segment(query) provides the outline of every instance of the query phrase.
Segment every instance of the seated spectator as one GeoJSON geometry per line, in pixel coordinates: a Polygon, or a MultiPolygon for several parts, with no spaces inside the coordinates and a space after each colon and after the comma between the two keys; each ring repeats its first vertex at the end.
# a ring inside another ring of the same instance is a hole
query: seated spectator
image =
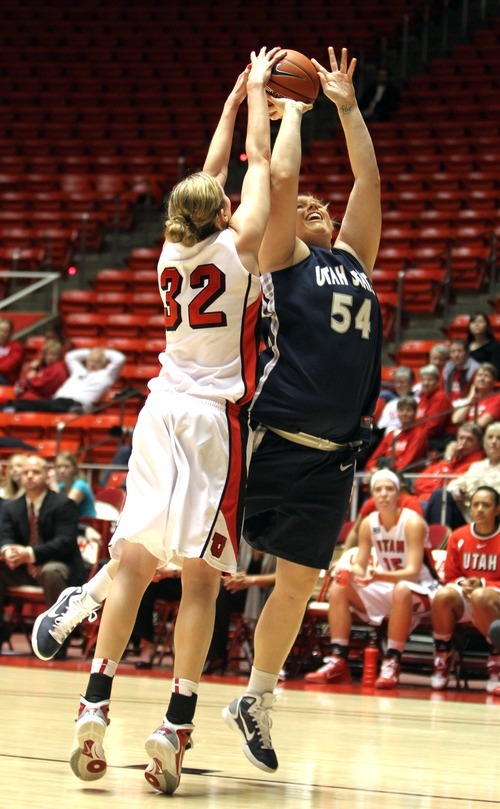
{"type": "Polygon", "coordinates": [[[450,359],[444,366],[442,374],[443,388],[452,402],[466,397],[470,390],[475,371],[480,366],[476,361],[469,356],[468,344],[466,340],[461,338],[456,338],[451,341],[450,346],[450,359]]]}
{"type": "Polygon", "coordinates": [[[14,328],[13,322],[4,317],[0,317],[0,385],[13,386],[18,378],[21,371],[24,354],[24,347],[19,341],[11,339],[14,328]]]}
{"type": "Polygon", "coordinates": [[[429,599],[437,586],[437,576],[433,567],[427,525],[420,515],[398,505],[400,480],[392,471],[385,469],[374,472],[371,481],[371,490],[377,509],[362,521],[359,532],[359,547],[355,560],[350,569],[347,585],[341,584],[342,579],[333,581],[329,594],[329,624],[331,639],[331,657],[318,671],[307,674],[305,678],[308,683],[350,683],[351,677],[348,663],[349,643],[352,623],[351,610],[372,625],[380,625],[385,618],[389,618],[387,649],[375,687],[380,689],[395,688],[399,681],[401,657],[409,632],[417,626],[422,616],[430,607],[429,599]],[[375,561],[370,563],[372,553],[375,561]]]}
{"type": "Polygon", "coordinates": [[[225,671],[227,664],[228,641],[231,613],[244,613],[246,618],[256,622],[275,582],[276,557],[253,550],[243,539],[241,543],[238,564],[238,570],[235,574],[222,577],[219,595],[216,602],[216,610],[213,636],[203,671],[206,674],[225,671]]]}
{"type": "Polygon", "coordinates": [[[402,426],[385,435],[380,443],[368,459],[365,465],[365,471],[372,472],[382,463],[392,469],[400,472],[410,467],[414,467],[426,457],[428,444],[426,431],[421,426],[415,425],[417,406],[416,400],[410,396],[404,396],[399,399],[397,405],[397,413],[402,426]]]}
{"type": "Polygon", "coordinates": [[[24,493],[22,486],[22,473],[24,465],[27,459],[27,455],[20,453],[15,453],[8,459],[0,493],[1,497],[6,500],[14,499],[20,496],[24,493]]]}
{"type": "Polygon", "coordinates": [[[29,362],[22,370],[19,378],[14,387],[17,401],[48,399],[52,397],[68,377],[68,370],[63,355],[63,348],[62,344],[53,340],[46,340],[42,347],[39,357],[29,362]]]}
{"type": "Polygon", "coordinates": [[[17,401],[10,403],[3,409],[18,411],[66,412],[90,412],[95,404],[99,402],[116,380],[126,359],[125,355],[117,350],[100,347],[73,350],[66,353],[65,359],[69,372],[69,376],[50,399],[23,402],[17,401]]]}
{"type": "Polygon", "coordinates": [[[494,365],[499,376],[500,376],[500,342],[495,337],[491,323],[487,315],[480,311],[473,314],[470,318],[467,329],[467,340],[470,357],[480,363],[488,362],[494,365]]]}
{"type": "Polygon", "coordinates": [[[416,416],[417,421],[422,421],[422,427],[427,434],[430,450],[442,451],[454,434],[450,426],[450,415],[452,407],[451,401],[447,394],[440,388],[440,373],[436,366],[429,364],[422,367],[419,372],[421,387],[416,416]]]}
{"type": "MultiPolygon", "coordinates": [[[[450,353],[448,345],[441,343],[437,343],[431,347],[428,357],[428,364],[433,365],[438,369],[440,377],[440,387],[443,388],[443,370],[446,363],[450,358],[450,353]]],[[[419,381],[413,385],[412,391],[414,396],[418,399],[421,391],[421,382],[419,381]]]]}
{"type": "Polygon", "coordinates": [[[471,521],[470,508],[470,503],[473,492],[482,484],[490,486],[500,491],[500,420],[489,425],[484,433],[483,446],[486,459],[472,463],[462,475],[451,480],[445,490],[438,488],[432,493],[424,510],[426,521],[430,524],[443,522],[453,530],[471,521]],[[444,510],[444,520],[441,518],[444,510]]]}
{"type": "Polygon", "coordinates": [[[397,413],[397,405],[400,398],[411,394],[414,378],[413,370],[405,366],[399,366],[394,373],[392,381],[392,387],[387,393],[387,397],[384,393],[380,394],[374,415],[375,425],[370,438],[369,444],[361,449],[356,458],[357,470],[365,468],[366,461],[373,453],[385,435],[401,427],[401,423],[397,413]]]}
{"type": "Polygon", "coordinates": [[[56,488],[60,493],[64,494],[71,499],[78,505],[78,517],[96,517],[95,499],[94,494],[90,486],[82,477],[79,468],[76,456],[72,453],[63,450],[56,457],[54,467],[56,488]]]}
{"type": "Polygon", "coordinates": [[[496,368],[490,363],[482,363],[477,369],[474,375],[473,384],[466,399],[454,402],[455,409],[452,415],[452,423],[459,424],[468,421],[475,422],[483,429],[492,422],[500,419],[500,393],[495,393],[497,378],[496,368]]]}
{"type": "MultiPolygon", "coordinates": [[[[463,526],[454,531],[448,539],[444,569],[445,586],[439,589],[432,602],[432,620],[435,649],[434,656],[434,670],[430,686],[435,690],[444,690],[447,686],[456,657],[456,653],[452,646],[452,639],[456,625],[462,623],[472,623],[487,639],[490,623],[500,618],[500,496],[497,490],[488,486],[480,486],[473,494],[471,500],[471,524],[463,526]]],[[[486,691],[500,697],[500,650],[491,647],[487,665],[488,671],[486,691]]]]}
{"type": "MultiPolygon", "coordinates": [[[[2,527],[0,551],[0,616],[2,611],[8,587],[18,585],[39,585],[43,588],[47,604],[51,605],[68,585],[82,583],[85,575],[84,565],[77,543],[78,513],[76,504],[64,495],[51,491],[48,486],[48,467],[45,460],[36,456],[31,456],[26,459],[22,472],[21,481],[25,494],[4,503],[2,511],[2,527]]],[[[8,640],[9,633],[5,624],[0,622],[0,643],[8,640]]]]}
{"type": "Polygon", "coordinates": [[[391,120],[392,115],[397,109],[399,105],[399,90],[392,80],[390,70],[385,66],[380,66],[377,72],[377,81],[368,86],[361,99],[359,106],[365,120],[375,122],[391,120]]]}
{"type": "Polygon", "coordinates": [[[410,368],[405,366],[400,366],[395,371],[393,377],[393,387],[396,395],[389,401],[388,401],[383,409],[376,426],[378,430],[383,430],[385,434],[397,428],[402,427],[397,413],[397,403],[401,397],[412,395],[412,388],[415,381],[414,371],[410,368]]]}
{"type": "Polygon", "coordinates": [[[414,481],[414,493],[422,503],[426,503],[434,490],[447,485],[449,477],[463,474],[473,462],[484,459],[483,442],[483,434],[481,429],[478,425],[471,423],[465,423],[459,427],[456,440],[448,444],[443,458],[430,463],[414,481]]]}
{"type": "MultiPolygon", "coordinates": [[[[342,551],[355,547],[359,544],[359,527],[363,519],[376,510],[375,502],[372,496],[368,497],[361,506],[357,517],[350,529],[342,546],[342,551]]],[[[396,473],[400,481],[400,488],[398,500],[399,507],[411,509],[421,516],[423,516],[423,509],[417,497],[410,493],[408,490],[405,479],[402,475],[396,473]]]]}

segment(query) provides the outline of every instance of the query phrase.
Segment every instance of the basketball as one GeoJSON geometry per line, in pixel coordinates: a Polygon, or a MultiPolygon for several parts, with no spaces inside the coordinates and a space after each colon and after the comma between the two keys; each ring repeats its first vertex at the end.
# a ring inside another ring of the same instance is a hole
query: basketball
{"type": "Polygon", "coordinates": [[[272,68],[271,75],[266,88],[271,95],[297,100],[305,103],[312,104],[318,96],[320,85],[318,74],[309,58],[300,52],[293,50],[287,50],[287,56],[279,62],[272,68]]]}

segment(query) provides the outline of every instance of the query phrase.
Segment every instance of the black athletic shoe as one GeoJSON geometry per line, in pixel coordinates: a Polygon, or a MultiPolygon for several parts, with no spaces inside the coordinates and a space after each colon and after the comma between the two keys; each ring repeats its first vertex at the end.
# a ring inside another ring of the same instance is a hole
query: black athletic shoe
{"type": "Polygon", "coordinates": [[[272,724],[269,713],[277,699],[273,693],[258,694],[248,693],[238,699],[235,699],[230,705],[223,709],[222,714],[225,723],[236,732],[242,733],[244,743],[242,748],[245,755],[256,767],[267,772],[275,772],[278,768],[278,761],[270,737],[270,731],[272,724]]]}

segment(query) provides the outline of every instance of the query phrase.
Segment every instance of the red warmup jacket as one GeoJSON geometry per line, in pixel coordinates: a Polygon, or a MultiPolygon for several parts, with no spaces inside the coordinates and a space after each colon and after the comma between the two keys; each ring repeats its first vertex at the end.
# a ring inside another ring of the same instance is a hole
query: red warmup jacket
{"type": "Polygon", "coordinates": [[[422,473],[425,477],[420,476],[415,479],[414,484],[414,492],[418,499],[424,501],[428,500],[433,491],[438,488],[446,487],[449,481],[447,475],[461,475],[468,469],[471,463],[482,460],[485,456],[483,450],[479,449],[464,457],[447,460],[442,459],[429,464],[422,473]],[[431,474],[433,477],[426,477],[431,474]]]}
{"type": "Polygon", "coordinates": [[[474,534],[474,525],[467,524],[453,531],[448,540],[446,550],[446,558],[444,568],[444,583],[456,582],[462,579],[477,578],[482,579],[485,586],[500,587],[500,528],[489,538],[480,537],[474,534]]]}
{"type": "Polygon", "coordinates": [[[438,389],[430,395],[420,394],[416,415],[416,420],[426,419],[433,416],[436,416],[422,425],[427,434],[428,438],[441,436],[448,432],[452,432],[455,430],[449,430],[450,420],[450,413],[452,406],[450,398],[443,390],[438,389]]]}
{"type": "Polygon", "coordinates": [[[405,430],[394,430],[384,437],[366,463],[365,468],[369,473],[375,469],[379,458],[384,457],[388,459],[391,468],[401,471],[412,464],[426,457],[428,444],[426,431],[420,427],[415,426],[405,430]]]}

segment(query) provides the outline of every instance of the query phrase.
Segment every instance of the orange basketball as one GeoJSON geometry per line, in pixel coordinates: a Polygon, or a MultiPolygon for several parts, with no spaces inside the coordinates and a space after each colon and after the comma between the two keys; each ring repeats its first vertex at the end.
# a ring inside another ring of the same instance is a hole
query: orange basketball
{"type": "Polygon", "coordinates": [[[287,56],[275,65],[272,69],[271,75],[266,88],[270,94],[279,97],[283,97],[305,102],[310,104],[314,102],[318,95],[320,87],[320,81],[317,72],[310,59],[300,52],[287,49],[287,56]]]}

